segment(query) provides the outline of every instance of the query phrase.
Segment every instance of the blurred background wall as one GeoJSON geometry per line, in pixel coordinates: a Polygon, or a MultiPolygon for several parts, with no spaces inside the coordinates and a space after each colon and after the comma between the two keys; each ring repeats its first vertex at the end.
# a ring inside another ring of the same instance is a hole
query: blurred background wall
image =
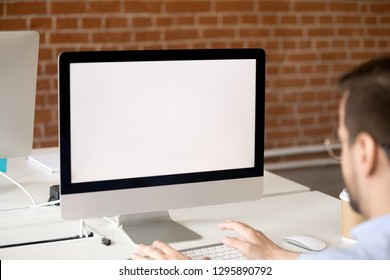
{"type": "Polygon", "coordinates": [[[146,0],[111,1],[99,0],[76,1],[72,0],[0,0],[0,30],[37,30],[40,34],[40,45],[34,139],[34,147],[49,147],[58,145],[57,104],[58,100],[57,81],[57,56],[63,51],[93,50],[227,48],[264,48],[267,54],[266,101],[266,137],[265,142],[268,162],[284,161],[288,157],[307,157],[326,157],[322,150],[306,148],[321,146],[325,137],[337,129],[337,108],[340,95],[335,86],[338,77],[345,71],[365,60],[379,54],[390,53],[390,1],[363,0],[359,1],[345,0],[324,1],[312,0],[146,0]]]}

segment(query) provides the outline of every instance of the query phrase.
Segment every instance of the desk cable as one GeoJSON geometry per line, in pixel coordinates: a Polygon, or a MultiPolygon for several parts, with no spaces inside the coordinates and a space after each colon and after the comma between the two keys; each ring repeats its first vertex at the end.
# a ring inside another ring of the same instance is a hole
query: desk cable
{"type": "Polygon", "coordinates": [[[91,226],[85,223],[84,220],[81,220],[80,225],[80,232],[84,232],[84,230],[86,230],[87,233],[90,238],[91,234],[88,234],[87,226],[90,229],[91,233],[96,233],[100,238],[101,236],[101,244],[106,245],[104,246],[109,246],[113,243],[112,242],[109,236],[105,235],[101,233],[91,226]],[[82,229],[83,226],[85,229],[82,229]]]}
{"type": "Polygon", "coordinates": [[[28,192],[26,188],[25,188],[13,179],[7,175],[3,172],[0,171],[0,174],[7,179],[13,183],[17,186],[24,192],[25,192],[32,202],[34,206],[37,206],[37,204],[35,200],[31,194],[32,193],[28,192]]]}
{"type": "MultiPolygon", "coordinates": [[[[5,172],[0,171],[0,174],[5,178],[14,184],[18,187],[28,196],[31,201],[33,205],[32,207],[41,207],[46,206],[57,205],[60,203],[60,199],[56,200],[51,200],[50,198],[48,202],[40,203],[38,204],[35,200],[31,193],[24,187],[16,181],[9,176],[4,173],[5,172]]],[[[18,209],[27,208],[29,207],[22,207],[18,208],[10,209],[4,209],[0,211],[7,210],[13,210],[18,209]]]]}

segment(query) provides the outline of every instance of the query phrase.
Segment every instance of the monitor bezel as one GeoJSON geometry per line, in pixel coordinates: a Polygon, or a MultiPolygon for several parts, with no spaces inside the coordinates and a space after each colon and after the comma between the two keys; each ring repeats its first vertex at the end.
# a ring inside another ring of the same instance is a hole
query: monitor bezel
{"type": "Polygon", "coordinates": [[[213,181],[257,177],[263,177],[264,155],[264,133],[265,75],[265,53],[263,49],[206,49],[198,50],[133,50],[65,52],[60,54],[58,62],[59,80],[59,121],[60,155],[61,172],[60,176],[61,194],[71,194],[117,190],[133,188],[141,188],[213,181]],[[192,60],[224,60],[227,59],[256,59],[256,89],[255,132],[255,154],[254,167],[246,168],[190,173],[153,176],[88,182],[72,183],[71,178],[71,147],[70,78],[70,64],[76,63],[147,61],[169,61],[192,60]]]}

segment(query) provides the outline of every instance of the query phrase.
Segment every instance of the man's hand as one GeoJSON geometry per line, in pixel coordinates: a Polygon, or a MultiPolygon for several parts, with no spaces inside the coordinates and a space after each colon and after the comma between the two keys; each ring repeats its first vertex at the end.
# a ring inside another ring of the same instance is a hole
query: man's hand
{"type": "Polygon", "coordinates": [[[239,251],[249,259],[294,259],[299,255],[293,252],[282,249],[265,236],[262,232],[254,229],[248,225],[244,223],[233,221],[227,221],[218,225],[219,228],[223,230],[232,230],[240,234],[240,237],[223,237],[223,243],[228,246],[235,248],[239,251]]]}
{"type": "Polygon", "coordinates": [[[142,244],[138,245],[137,251],[132,255],[132,259],[137,260],[152,260],[150,259],[159,260],[187,260],[191,259],[189,258],[183,254],[167,245],[167,244],[160,241],[156,241],[151,245],[147,246],[142,244]]]}

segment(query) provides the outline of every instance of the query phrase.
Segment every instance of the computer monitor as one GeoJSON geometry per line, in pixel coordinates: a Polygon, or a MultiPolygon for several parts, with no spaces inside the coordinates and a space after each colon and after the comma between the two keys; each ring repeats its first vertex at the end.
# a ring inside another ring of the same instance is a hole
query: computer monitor
{"type": "Polygon", "coordinates": [[[26,156],[30,154],[33,146],[33,137],[34,119],[36,88],[38,61],[39,39],[39,34],[34,31],[1,31],[0,34],[0,156],[1,160],[5,160],[5,158],[14,157],[26,156]]]}
{"type": "Polygon", "coordinates": [[[265,72],[265,52],[261,49],[211,49],[207,50],[155,50],[131,51],[64,52],[59,57],[60,128],[61,194],[61,212],[64,219],[70,219],[120,215],[122,227],[135,243],[149,243],[157,239],[169,242],[200,238],[200,236],[173,222],[168,215],[170,209],[261,199],[263,188],[263,171],[265,72]]]}

